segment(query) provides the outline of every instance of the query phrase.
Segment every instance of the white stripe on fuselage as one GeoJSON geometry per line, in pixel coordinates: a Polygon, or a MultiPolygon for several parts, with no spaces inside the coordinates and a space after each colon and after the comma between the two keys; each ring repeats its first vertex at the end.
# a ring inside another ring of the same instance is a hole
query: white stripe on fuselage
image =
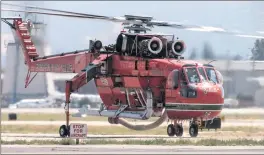
{"type": "Polygon", "coordinates": [[[207,112],[205,111],[212,112],[218,112],[223,110],[190,110],[176,109],[165,109],[168,111],[180,111],[185,112],[189,111],[196,112],[207,112]]]}
{"type": "Polygon", "coordinates": [[[166,102],[165,106],[166,105],[185,105],[183,104],[190,105],[204,106],[211,105],[222,105],[225,103],[178,103],[166,102]]]}

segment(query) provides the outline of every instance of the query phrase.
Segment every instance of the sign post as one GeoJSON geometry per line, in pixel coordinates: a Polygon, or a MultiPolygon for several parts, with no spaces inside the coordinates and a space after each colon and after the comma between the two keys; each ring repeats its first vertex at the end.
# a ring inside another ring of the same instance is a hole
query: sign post
{"type": "Polygon", "coordinates": [[[74,124],[70,124],[70,138],[75,139],[76,139],[76,144],[79,144],[79,139],[83,139],[87,137],[88,127],[87,129],[87,124],[86,124],[72,123],[74,124]]]}

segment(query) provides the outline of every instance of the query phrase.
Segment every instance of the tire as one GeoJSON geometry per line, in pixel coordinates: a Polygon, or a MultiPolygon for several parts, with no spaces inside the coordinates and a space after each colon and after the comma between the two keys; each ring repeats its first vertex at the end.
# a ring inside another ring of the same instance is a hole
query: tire
{"type": "Polygon", "coordinates": [[[178,137],[182,137],[183,133],[183,129],[182,125],[178,124],[177,124],[175,128],[175,135],[178,137]]]}
{"type": "Polygon", "coordinates": [[[198,125],[196,124],[191,124],[189,129],[189,133],[191,137],[197,137],[198,135],[198,125]]]}
{"type": "Polygon", "coordinates": [[[171,125],[168,125],[167,130],[168,137],[169,135],[171,137],[175,135],[175,129],[173,124],[169,124],[171,125]]]}
{"type": "Polygon", "coordinates": [[[60,137],[66,137],[67,136],[69,132],[68,131],[68,127],[67,129],[66,125],[62,125],[59,130],[60,137]]]}

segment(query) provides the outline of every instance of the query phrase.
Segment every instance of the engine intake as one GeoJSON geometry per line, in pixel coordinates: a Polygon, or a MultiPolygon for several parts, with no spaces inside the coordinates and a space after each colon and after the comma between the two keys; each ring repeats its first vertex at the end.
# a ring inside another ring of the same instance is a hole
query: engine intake
{"type": "Polygon", "coordinates": [[[159,54],[161,51],[163,47],[162,41],[158,38],[156,37],[151,38],[148,42],[148,50],[153,54],[159,54]]]}
{"type": "Polygon", "coordinates": [[[171,50],[174,54],[179,56],[183,54],[185,50],[185,45],[183,41],[180,41],[178,40],[176,41],[168,43],[170,44],[168,45],[171,50]]]}

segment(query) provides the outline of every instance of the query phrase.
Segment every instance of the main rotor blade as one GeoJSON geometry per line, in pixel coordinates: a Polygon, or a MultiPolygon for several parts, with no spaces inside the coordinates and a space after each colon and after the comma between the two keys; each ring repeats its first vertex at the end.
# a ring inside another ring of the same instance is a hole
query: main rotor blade
{"type": "Polygon", "coordinates": [[[229,31],[222,28],[214,27],[204,26],[192,25],[188,25],[176,23],[160,21],[152,21],[149,23],[155,26],[166,27],[176,28],[186,30],[192,31],[209,32],[223,34],[233,35],[238,37],[255,38],[260,39],[264,39],[264,36],[253,35],[249,34],[244,34],[240,32],[238,34],[238,31],[229,31]]]}
{"type": "Polygon", "coordinates": [[[63,14],[55,13],[42,12],[36,11],[30,11],[22,10],[8,9],[2,8],[1,11],[5,11],[20,12],[32,13],[48,15],[58,16],[69,17],[76,18],[93,19],[105,20],[114,22],[125,23],[123,22],[132,24],[141,23],[137,21],[129,21],[124,18],[120,17],[111,17],[107,18],[94,16],[92,15],[88,15],[88,14],[84,16],[84,15],[63,14]]]}
{"type": "Polygon", "coordinates": [[[3,5],[16,6],[20,7],[29,8],[41,10],[51,11],[65,13],[73,14],[78,15],[88,16],[92,16],[100,18],[106,18],[104,19],[110,18],[110,17],[98,15],[89,14],[74,12],[61,10],[53,9],[46,8],[34,6],[22,5],[16,4],[4,3],[0,3],[3,5]]]}
{"type": "MultiPolygon", "coordinates": [[[[118,22],[128,24],[143,24],[143,22],[138,20],[128,20],[127,21],[125,17],[112,17],[104,16],[89,14],[79,13],[67,11],[58,10],[54,9],[50,9],[32,6],[26,6],[14,4],[9,4],[3,3],[1,4],[16,6],[31,8],[40,9],[44,10],[61,12],[66,13],[71,13],[69,14],[49,13],[45,12],[33,11],[26,11],[10,9],[2,9],[0,10],[4,11],[23,12],[41,14],[59,16],[70,17],[77,18],[96,19],[105,20],[114,22],[118,22]]],[[[210,32],[222,34],[226,34],[235,36],[240,37],[263,39],[264,39],[264,36],[253,35],[247,34],[239,33],[236,31],[229,31],[222,28],[212,27],[207,26],[189,25],[182,24],[169,22],[161,21],[151,21],[149,22],[144,22],[144,24],[163,27],[168,27],[181,29],[191,31],[210,32]]],[[[264,32],[256,32],[260,34],[264,32]]]]}

